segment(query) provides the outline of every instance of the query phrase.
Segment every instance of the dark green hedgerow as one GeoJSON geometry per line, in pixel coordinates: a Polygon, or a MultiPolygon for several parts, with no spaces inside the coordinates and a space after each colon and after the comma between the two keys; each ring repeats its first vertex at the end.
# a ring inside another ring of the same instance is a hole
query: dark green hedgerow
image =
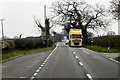
{"type": "Polygon", "coordinates": [[[39,53],[45,51],[51,50],[55,48],[56,44],[57,43],[53,44],[52,46],[43,48],[32,49],[26,50],[18,50],[11,52],[10,52],[6,54],[2,54],[2,61],[12,58],[17,56],[30,54],[39,53]]]}
{"type": "MultiPolygon", "coordinates": [[[[30,38],[16,39],[6,40],[2,41],[2,53],[5,54],[15,50],[27,50],[31,49],[40,48],[46,47],[46,44],[44,40],[43,41],[41,37],[30,37],[30,38]]],[[[53,43],[52,40],[48,40],[47,42],[47,46],[52,46],[53,43]]]]}
{"type": "Polygon", "coordinates": [[[101,47],[106,47],[107,48],[108,47],[118,49],[120,49],[120,35],[114,35],[110,36],[104,36],[96,37],[93,39],[94,43],[94,45],[103,46],[101,47]]]}

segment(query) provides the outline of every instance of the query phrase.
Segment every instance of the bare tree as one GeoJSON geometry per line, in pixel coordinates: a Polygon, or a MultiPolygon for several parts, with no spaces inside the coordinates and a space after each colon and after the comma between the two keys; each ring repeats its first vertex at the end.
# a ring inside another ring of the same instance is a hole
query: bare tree
{"type": "Polygon", "coordinates": [[[34,16],[35,17],[33,17],[36,24],[42,31],[42,35],[50,35],[50,31],[49,33],[50,29],[51,28],[53,27],[53,25],[50,27],[49,19],[47,17],[45,20],[45,27],[43,27],[38,19],[34,16]]]}
{"type": "Polygon", "coordinates": [[[45,27],[43,27],[38,19],[34,16],[33,17],[36,24],[41,30],[42,32],[41,31],[42,35],[45,35],[45,27]]]}
{"type": "Polygon", "coordinates": [[[63,2],[59,2],[53,3],[53,4],[51,8],[52,8],[52,11],[54,15],[51,19],[57,24],[59,24],[63,26],[64,26],[64,27],[69,33],[69,29],[72,28],[82,29],[83,37],[85,43],[87,40],[87,29],[90,28],[95,30],[96,27],[104,28],[109,25],[109,21],[108,23],[106,16],[106,11],[104,7],[97,4],[96,3],[96,7],[92,7],[92,6],[87,4],[85,1],[77,0],[67,0],[63,2]]]}
{"type": "Polygon", "coordinates": [[[120,19],[120,0],[113,0],[109,3],[111,3],[111,9],[110,10],[113,15],[115,19],[120,19]]]}

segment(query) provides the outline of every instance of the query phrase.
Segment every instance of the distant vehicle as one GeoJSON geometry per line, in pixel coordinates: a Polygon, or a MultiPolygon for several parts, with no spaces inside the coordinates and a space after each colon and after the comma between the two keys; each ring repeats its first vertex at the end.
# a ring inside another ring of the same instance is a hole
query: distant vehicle
{"type": "Polygon", "coordinates": [[[80,29],[70,29],[69,34],[69,46],[82,46],[82,40],[83,42],[82,35],[82,30],[80,29]]]}
{"type": "Polygon", "coordinates": [[[66,40],[65,44],[67,44],[65,45],[69,44],[69,40],[66,40]]]}

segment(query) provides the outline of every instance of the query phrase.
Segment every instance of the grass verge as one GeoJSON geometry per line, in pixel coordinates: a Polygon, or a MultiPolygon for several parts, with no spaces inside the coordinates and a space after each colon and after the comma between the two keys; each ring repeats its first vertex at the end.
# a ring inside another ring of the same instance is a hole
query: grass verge
{"type": "Polygon", "coordinates": [[[120,62],[120,57],[117,57],[116,60],[120,62]]]}
{"type": "Polygon", "coordinates": [[[109,49],[104,47],[93,45],[85,45],[83,46],[94,51],[99,52],[112,53],[116,53],[120,52],[120,49],[109,49]]]}
{"type": "Polygon", "coordinates": [[[52,50],[55,48],[56,44],[56,43],[52,45],[54,46],[44,48],[40,48],[28,50],[19,50],[12,52],[11,52],[7,54],[2,54],[2,61],[12,58],[17,56],[31,54],[32,53],[36,53],[45,51],[52,50]]]}

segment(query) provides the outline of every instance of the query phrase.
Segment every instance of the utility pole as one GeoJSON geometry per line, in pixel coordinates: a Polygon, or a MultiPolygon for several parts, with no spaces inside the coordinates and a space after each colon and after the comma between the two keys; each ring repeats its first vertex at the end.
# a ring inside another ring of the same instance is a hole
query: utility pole
{"type": "MultiPolygon", "coordinates": [[[[46,5],[44,5],[44,21],[46,21],[46,5]]],[[[45,26],[45,36],[46,34],[46,22],[44,22],[45,26]]]]}
{"type": "Polygon", "coordinates": [[[0,19],[2,28],[2,40],[4,40],[4,33],[3,24],[3,20],[6,20],[4,19],[0,19]]]}

